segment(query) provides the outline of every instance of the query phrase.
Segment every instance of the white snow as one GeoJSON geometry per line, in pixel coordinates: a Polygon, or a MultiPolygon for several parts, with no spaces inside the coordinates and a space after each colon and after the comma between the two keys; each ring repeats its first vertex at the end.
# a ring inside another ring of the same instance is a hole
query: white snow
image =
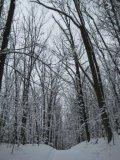
{"type": "Polygon", "coordinates": [[[42,145],[28,145],[16,147],[15,146],[14,151],[15,152],[11,153],[13,149],[6,145],[0,145],[0,160],[120,160],[120,138],[118,137],[116,137],[114,141],[115,141],[115,143],[114,145],[112,141],[111,144],[106,144],[106,141],[102,139],[99,139],[97,144],[95,139],[94,139],[89,143],[83,142],[75,146],[68,150],[59,150],[61,151],[56,150],[49,146],[41,144],[42,145]]]}

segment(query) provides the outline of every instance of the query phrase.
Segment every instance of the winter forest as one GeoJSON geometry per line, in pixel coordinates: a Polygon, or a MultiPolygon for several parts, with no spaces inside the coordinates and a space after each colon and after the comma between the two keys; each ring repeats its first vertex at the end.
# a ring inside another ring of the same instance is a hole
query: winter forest
{"type": "Polygon", "coordinates": [[[44,144],[52,147],[58,150],[66,150],[84,141],[89,142],[93,139],[96,139],[96,144],[98,139],[103,138],[106,144],[110,144],[114,139],[115,136],[119,137],[120,131],[120,0],[0,0],[0,145],[5,144],[18,145],[37,144],[39,145],[44,144]]]}

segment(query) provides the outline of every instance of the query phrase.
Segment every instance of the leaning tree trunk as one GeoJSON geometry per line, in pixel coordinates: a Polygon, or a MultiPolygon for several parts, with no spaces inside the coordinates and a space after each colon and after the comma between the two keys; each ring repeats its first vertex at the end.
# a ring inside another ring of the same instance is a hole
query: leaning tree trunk
{"type": "Polygon", "coordinates": [[[80,28],[80,30],[84,45],[87,53],[88,59],[90,65],[92,76],[94,83],[94,90],[96,94],[97,99],[99,108],[100,108],[102,123],[104,127],[105,132],[108,140],[108,144],[112,139],[112,135],[113,137],[112,131],[110,125],[109,118],[107,114],[105,100],[103,89],[101,77],[99,67],[97,62],[96,59],[93,46],[87,30],[85,26],[85,24],[82,14],[80,10],[80,2],[79,0],[77,1],[74,0],[74,2],[79,18],[81,23],[80,28]]]}
{"type": "Polygon", "coordinates": [[[102,82],[100,74],[99,67],[96,60],[95,54],[93,49],[92,44],[89,37],[88,33],[85,27],[83,26],[81,26],[80,31],[81,29],[81,33],[83,40],[87,53],[90,66],[93,79],[94,83],[94,88],[96,95],[98,103],[101,113],[102,123],[104,127],[108,141],[109,142],[111,141],[112,137],[112,131],[110,125],[109,118],[106,111],[106,107],[104,95],[103,89],[102,82]]]}
{"type": "MultiPolygon", "coordinates": [[[[75,52],[74,57],[76,72],[76,85],[77,97],[78,105],[80,108],[79,107],[80,113],[81,115],[82,113],[82,125],[83,123],[85,127],[86,139],[89,143],[90,140],[90,136],[87,117],[85,106],[85,104],[83,98],[83,94],[81,82],[81,77],[80,75],[79,64],[78,58],[75,52]]],[[[81,141],[77,142],[80,143],[80,142],[81,141]]]]}
{"type": "Polygon", "coordinates": [[[6,57],[6,53],[3,53],[5,49],[6,49],[8,45],[8,41],[10,33],[12,23],[14,14],[15,6],[15,4],[16,0],[11,0],[9,11],[8,10],[8,15],[4,31],[3,35],[2,46],[1,44],[0,59],[0,89],[1,91],[2,80],[4,68],[5,61],[6,57]]]}
{"type": "MultiPolygon", "coordinates": [[[[83,123],[85,127],[86,139],[89,143],[90,139],[90,134],[88,124],[88,120],[86,112],[86,109],[84,101],[82,88],[81,81],[81,76],[79,68],[79,62],[77,54],[75,50],[75,46],[74,41],[70,27],[69,23],[68,26],[67,24],[70,35],[70,41],[71,47],[73,54],[73,58],[75,63],[76,75],[76,84],[77,98],[79,109],[81,110],[82,118],[82,125],[83,123]]],[[[80,143],[80,141],[77,142],[80,143]]]]}
{"type": "MultiPolygon", "coordinates": [[[[79,108],[79,112],[81,113],[78,113],[82,116],[82,120],[81,123],[84,124],[85,127],[86,139],[89,143],[90,139],[90,134],[88,125],[88,121],[86,111],[85,102],[84,104],[83,94],[81,82],[81,76],[79,68],[79,62],[77,54],[75,50],[75,46],[73,38],[70,27],[68,24],[68,28],[70,35],[70,41],[71,47],[73,54],[73,58],[75,63],[76,75],[76,81],[75,88],[77,92],[77,100],[79,108]]],[[[80,138],[78,138],[78,143],[80,143],[80,138]]]]}

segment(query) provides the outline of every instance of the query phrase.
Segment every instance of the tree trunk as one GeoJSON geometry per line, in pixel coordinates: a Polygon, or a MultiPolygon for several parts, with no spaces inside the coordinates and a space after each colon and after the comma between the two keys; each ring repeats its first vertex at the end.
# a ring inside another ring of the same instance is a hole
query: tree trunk
{"type": "Polygon", "coordinates": [[[0,0],[0,17],[1,19],[1,15],[3,10],[4,3],[4,0],[0,0]]]}
{"type": "Polygon", "coordinates": [[[105,100],[103,89],[101,77],[99,67],[97,62],[96,59],[93,46],[87,30],[85,26],[85,23],[83,18],[82,13],[80,9],[80,0],[74,1],[76,0],[73,0],[75,5],[76,11],[77,11],[80,22],[81,23],[79,29],[80,27],[80,30],[84,45],[87,53],[88,59],[90,65],[92,76],[94,83],[94,90],[96,94],[97,99],[99,108],[100,108],[102,123],[104,127],[105,132],[107,137],[108,143],[112,140],[112,135],[113,137],[112,131],[110,125],[109,118],[107,114],[105,100]]]}
{"type": "Polygon", "coordinates": [[[108,141],[109,142],[111,141],[112,137],[112,131],[110,125],[109,119],[106,111],[106,107],[104,95],[103,89],[102,82],[99,69],[96,59],[95,54],[93,49],[92,44],[87,31],[84,25],[83,24],[80,28],[81,33],[82,37],[85,47],[87,53],[90,66],[93,79],[94,83],[94,88],[96,95],[98,103],[101,113],[102,123],[104,127],[108,141]]]}
{"type": "Polygon", "coordinates": [[[27,79],[24,80],[24,84],[23,97],[22,103],[23,111],[22,119],[21,130],[21,142],[23,145],[27,143],[26,130],[27,119],[28,111],[28,99],[29,91],[30,81],[30,77],[31,73],[30,73],[27,79]]]}
{"type": "Polygon", "coordinates": [[[17,75],[18,77],[16,70],[17,65],[16,62],[15,53],[14,56],[14,68],[15,82],[15,98],[14,103],[15,111],[14,124],[13,139],[14,140],[12,140],[15,145],[18,141],[18,134],[17,130],[18,126],[18,120],[17,113],[18,109],[19,99],[18,100],[19,96],[19,91],[18,80],[17,75]]]}
{"type": "Polygon", "coordinates": [[[11,0],[10,6],[7,19],[3,35],[2,46],[1,44],[0,59],[0,91],[1,89],[2,83],[2,79],[4,70],[4,66],[6,57],[6,53],[1,53],[7,48],[8,44],[8,41],[10,33],[12,23],[13,19],[14,12],[15,8],[15,4],[16,0],[11,0]]]}
{"type": "MultiPolygon", "coordinates": [[[[86,139],[89,143],[90,139],[90,136],[88,124],[86,112],[85,106],[83,98],[83,94],[82,90],[81,79],[79,68],[79,64],[77,56],[75,54],[74,58],[76,70],[76,86],[77,96],[79,109],[83,112],[81,113],[82,115],[82,126],[84,124],[85,127],[86,139]]],[[[79,141],[78,143],[80,143],[79,141]]]]}

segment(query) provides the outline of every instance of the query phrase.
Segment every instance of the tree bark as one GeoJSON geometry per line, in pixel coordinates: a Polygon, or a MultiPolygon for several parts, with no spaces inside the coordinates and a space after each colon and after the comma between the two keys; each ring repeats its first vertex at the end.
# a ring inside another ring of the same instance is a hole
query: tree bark
{"type": "Polygon", "coordinates": [[[4,0],[0,0],[0,17],[1,19],[1,15],[3,10],[4,3],[4,0]]]}
{"type": "Polygon", "coordinates": [[[93,79],[94,83],[94,88],[96,95],[98,103],[101,113],[102,123],[104,127],[108,141],[109,142],[111,141],[112,137],[112,131],[110,125],[109,118],[106,111],[106,107],[104,95],[103,89],[102,82],[100,74],[99,66],[98,66],[95,55],[92,45],[92,44],[87,31],[84,25],[83,24],[80,28],[81,33],[85,47],[87,53],[90,66],[93,79]]]}
{"type": "Polygon", "coordinates": [[[2,83],[2,79],[4,70],[4,66],[6,57],[6,53],[3,53],[6,48],[7,48],[8,44],[9,37],[12,23],[14,14],[15,6],[15,4],[16,0],[11,0],[10,6],[7,19],[3,35],[2,46],[1,44],[0,59],[0,91],[1,89],[2,83]]]}

